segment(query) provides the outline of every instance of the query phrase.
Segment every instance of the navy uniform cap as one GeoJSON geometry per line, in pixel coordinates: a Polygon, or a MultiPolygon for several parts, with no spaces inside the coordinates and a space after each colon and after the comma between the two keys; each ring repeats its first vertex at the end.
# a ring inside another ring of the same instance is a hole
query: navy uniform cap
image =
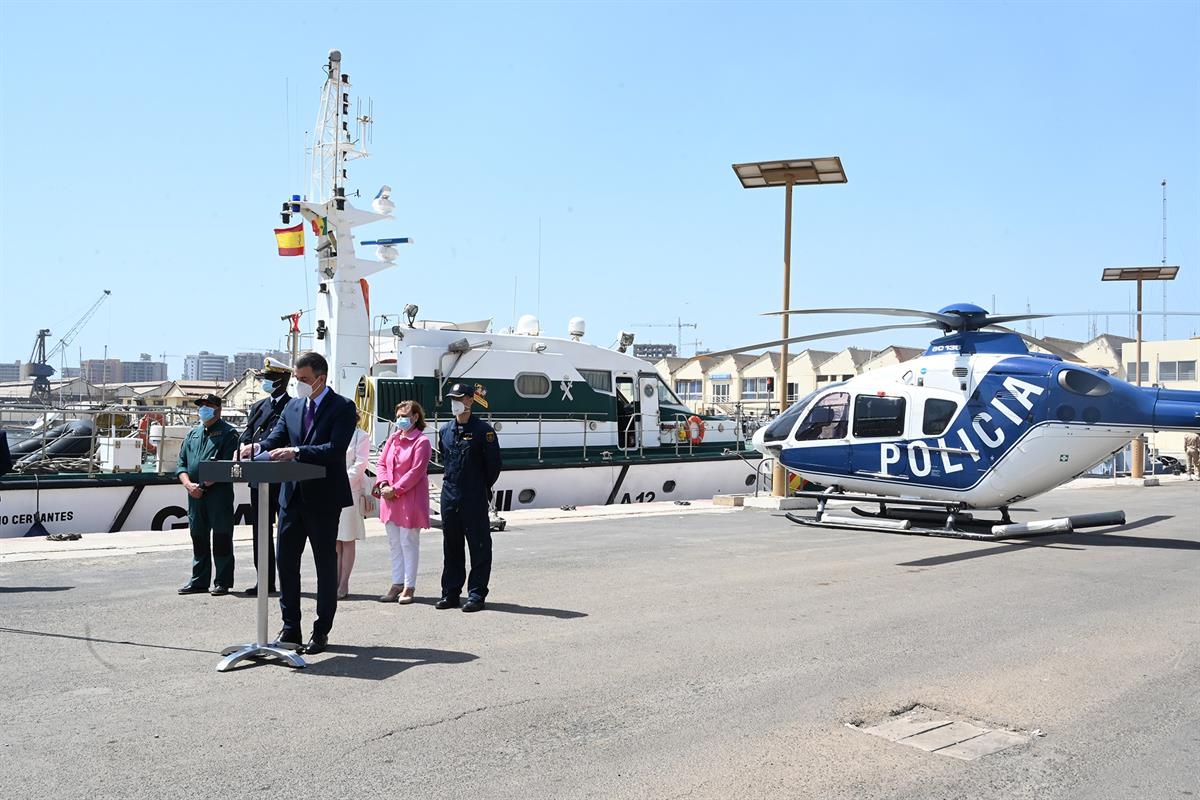
{"type": "Polygon", "coordinates": [[[486,398],[486,389],[480,384],[471,385],[459,382],[452,384],[447,393],[447,397],[454,398],[462,398],[471,397],[477,404],[486,409],[489,408],[486,398]]]}
{"type": "Polygon", "coordinates": [[[223,400],[217,395],[212,393],[206,393],[196,398],[193,402],[198,406],[206,404],[214,405],[220,408],[223,404],[223,400]]]}
{"type": "Polygon", "coordinates": [[[286,364],[274,358],[268,357],[264,359],[263,367],[257,372],[257,376],[261,378],[274,378],[289,377],[291,373],[291,368],[286,364]]]}

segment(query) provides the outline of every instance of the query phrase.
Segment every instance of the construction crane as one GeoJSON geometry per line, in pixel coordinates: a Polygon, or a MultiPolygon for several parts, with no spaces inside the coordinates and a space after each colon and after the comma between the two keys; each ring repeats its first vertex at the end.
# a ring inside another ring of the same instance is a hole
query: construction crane
{"type": "Polygon", "coordinates": [[[29,361],[23,371],[26,376],[33,378],[30,397],[48,406],[51,400],[49,379],[56,371],[51,365],[52,360],[70,344],[111,293],[107,288],[102,294],[66,334],[47,352],[46,341],[52,332],[48,329],[39,329],[29,361]]]}
{"type": "Polygon", "coordinates": [[[632,325],[632,327],[675,327],[677,330],[677,351],[680,355],[683,349],[682,334],[682,329],[687,328],[698,329],[698,324],[694,323],[683,323],[679,317],[675,323],[649,323],[632,325]]]}

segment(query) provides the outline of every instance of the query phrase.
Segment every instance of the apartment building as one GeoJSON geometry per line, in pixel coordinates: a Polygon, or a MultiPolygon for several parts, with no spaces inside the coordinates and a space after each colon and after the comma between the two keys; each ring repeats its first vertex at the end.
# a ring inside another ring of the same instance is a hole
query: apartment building
{"type": "Polygon", "coordinates": [[[183,379],[189,381],[224,381],[228,380],[229,364],[228,356],[213,354],[207,351],[201,351],[197,354],[187,355],[185,358],[183,379]]]}

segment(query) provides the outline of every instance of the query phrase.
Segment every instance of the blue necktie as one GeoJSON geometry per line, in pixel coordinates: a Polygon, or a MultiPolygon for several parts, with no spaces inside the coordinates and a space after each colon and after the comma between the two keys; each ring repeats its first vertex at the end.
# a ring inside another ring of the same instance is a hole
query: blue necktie
{"type": "Polygon", "coordinates": [[[307,401],[305,414],[303,419],[302,432],[302,438],[306,439],[313,425],[315,414],[315,405],[311,399],[307,401]]]}

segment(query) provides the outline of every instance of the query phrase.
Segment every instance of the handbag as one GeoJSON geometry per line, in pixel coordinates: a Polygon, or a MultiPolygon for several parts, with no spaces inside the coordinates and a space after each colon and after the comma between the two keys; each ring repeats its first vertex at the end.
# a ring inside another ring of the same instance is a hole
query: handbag
{"type": "Polygon", "coordinates": [[[361,494],[359,497],[359,509],[364,519],[369,518],[376,518],[379,514],[379,503],[377,499],[370,494],[361,494]]]}

